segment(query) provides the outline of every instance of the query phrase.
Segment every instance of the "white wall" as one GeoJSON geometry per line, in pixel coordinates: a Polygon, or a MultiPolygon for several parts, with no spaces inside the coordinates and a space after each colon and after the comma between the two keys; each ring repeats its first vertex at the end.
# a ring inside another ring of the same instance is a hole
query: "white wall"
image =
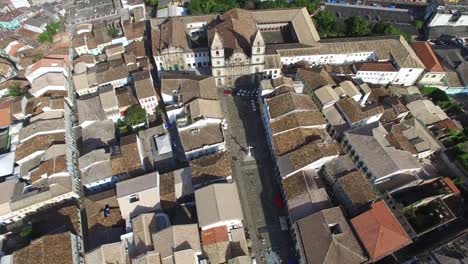
{"type": "Polygon", "coordinates": [[[361,80],[368,83],[377,84],[388,84],[392,82],[396,77],[398,74],[398,72],[376,71],[358,71],[356,74],[356,78],[358,78],[363,79],[361,80]]]}
{"type": "Polygon", "coordinates": [[[392,83],[395,84],[399,85],[410,86],[414,84],[419,78],[424,71],[424,69],[420,68],[400,68],[400,69],[395,79],[392,83]]]}

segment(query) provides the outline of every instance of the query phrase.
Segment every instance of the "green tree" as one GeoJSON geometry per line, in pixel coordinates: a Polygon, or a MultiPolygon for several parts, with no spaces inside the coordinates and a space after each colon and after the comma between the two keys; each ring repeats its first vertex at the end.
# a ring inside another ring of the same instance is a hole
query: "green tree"
{"type": "Polygon", "coordinates": [[[21,90],[19,87],[20,86],[14,85],[16,86],[9,87],[7,93],[3,96],[6,97],[21,97],[26,96],[28,98],[32,97],[30,93],[26,91],[26,92],[21,90]]]}
{"type": "Polygon", "coordinates": [[[336,24],[336,16],[329,10],[323,10],[319,12],[313,17],[316,23],[317,29],[320,33],[329,33],[334,31],[336,24]]]}
{"type": "Polygon", "coordinates": [[[373,26],[372,31],[373,34],[382,35],[401,35],[401,33],[400,29],[395,26],[394,25],[387,22],[378,22],[373,26]]]}
{"type": "Polygon", "coordinates": [[[368,35],[372,32],[371,31],[370,23],[366,20],[360,17],[355,16],[351,17],[350,17],[345,20],[346,30],[346,34],[351,37],[364,36],[368,35]]]}
{"type": "Polygon", "coordinates": [[[315,12],[317,9],[320,3],[320,1],[318,0],[295,0],[292,2],[292,6],[297,7],[306,7],[311,14],[315,12]]]}
{"type": "Polygon", "coordinates": [[[158,0],[145,0],[146,5],[150,6],[157,7],[158,3],[158,0]]]}
{"type": "Polygon", "coordinates": [[[40,34],[39,35],[37,40],[41,43],[46,42],[52,43],[53,42],[53,38],[62,28],[62,22],[55,22],[48,24],[45,29],[45,31],[40,34]]]}
{"type": "Polygon", "coordinates": [[[114,27],[116,26],[110,26],[112,27],[108,27],[108,35],[113,38],[114,38],[120,35],[120,34],[119,30],[114,27]]]}
{"type": "Polygon", "coordinates": [[[142,108],[140,106],[136,105],[129,108],[125,117],[125,122],[130,125],[134,126],[138,124],[144,123],[146,120],[146,111],[142,108]]]}
{"type": "Polygon", "coordinates": [[[268,9],[281,8],[285,8],[289,7],[289,4],[287,0],[277,0],[265,1],[261,1],[257,0],[256,5],[257,9],[268,9]]]}
{"type": "Polygon", "coordinates": [[[423,28],[424,24],[425,23],[421,20],[415,20],[413,24],[414,24],[414,25],[417,30],[421,30],[423,28]]]}

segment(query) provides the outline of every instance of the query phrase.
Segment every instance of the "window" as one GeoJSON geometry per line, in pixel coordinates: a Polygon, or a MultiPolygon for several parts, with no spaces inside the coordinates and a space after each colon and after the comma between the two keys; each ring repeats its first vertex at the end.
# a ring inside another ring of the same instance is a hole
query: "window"
{"type": "Polygon", "coordinates": [[[220,61],[216,61],[216,64],[219,65],[220,65],[220,61]]]}
{"type": "Polygon", "coordinates": [[[195,53],[195,57],[198,57],[198,53],[195,53]]]}
{"type": "Polygon", "coordinates": [[[139,201],[139,197],[138,194],[131,194],[133,195],[129,195],[129,202],[132,203],[137,202],[139,201]]]}
{"type": "Polygon", "coordinates": [[[219,51],[216,51],[216,55],[220,56],[219,55],[219,51]]]}
{"type": "Polygon", "coordinates": [[[260,53],[260,48],[257,48],[257,53],[260,53]]]}

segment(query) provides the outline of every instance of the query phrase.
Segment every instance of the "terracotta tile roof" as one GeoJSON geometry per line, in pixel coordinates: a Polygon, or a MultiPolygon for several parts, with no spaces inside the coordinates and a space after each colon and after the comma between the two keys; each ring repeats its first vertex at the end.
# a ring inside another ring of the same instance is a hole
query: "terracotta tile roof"
{"type": "Polygon", "coordinates": [[[297,237],[301,252],[304,259],[304,263],[313,264],[318,264],[331,263],[336,264],[340,263],[355,264],[367,263],[367,258],[364,251],[357,240],[340,207],[335,207],[322,210],[297,221],[295,228],[297,231],[297,237]],[[337,227],[335,230],[333,227],[337,227]]]}
{"type": "Polygon", "coordinates": [[[460,129],[453,120],[452,120],[448,118],[443,120],[442,120],[435,123],[433,125],[440,129],[444,129],[456,131],[460,131],[460,129]]]}
{"type": "Polygon", "coordinates": [[[66,233],[47,235],[35,240],[29,245],[13,253],[13,262],[19,264],[25,264],[33,262],[37,264],[74,264],[74,258],[72,246],[71,234],[67,231],[66,233]]]}
{"type": "Polygon", "coordinates": [[[138,99],[143,99],[156,96],[156,91],[155,91],[152,79],[148,70],[143,70],[145,71],[141,71],[133,73],[132,76],[134,80],[134,88],[138,99]]]}
{"type": "Polygon", "coordinates": [[[394,72],[398,70],[389,62],[364,62],[366,63],[361,63],[355,64],[356,71],[379,71],[394,72]]]}
{"type": "Polygon", "coordinates": [[[378,114],[383,114],[384,110],[383,106],[369,107],[361,108],[359,104],[351,98],[343,98],[336,103],[341,111],[345,114],[351,123],[352,123],[364,120],[378,114]]]}
{"type": "Polygon", "coordinates": [[[146,25],[145,21],[141,21],[132,23],[129,21],[125,21],[123,24],[123,30],[125,35],[128,40],[133,40],[144,37],[143,36],[145,31],[145,25],[146,25]]]}
{"type": "Polygon", "coordinates": [[[364,205],[376,199],[377,197],[366,177],[362,173],[358,171],[354,171],[342,177],[337,180],[343,191],[349,199],[352,202],[353,206],[359,206],[364,205]]]}
{"type": "Polygon", "coordinates": [[[153,50],[154,54],[159,54],[159,51],[167,48],[171,46],[185,50],[189,50],[189,45],[187,40],[187,36],[185,32],[185,24],[181,18],[171,17],[164,23],[159,26],[158,30],[153,30],[152,35],[153,50]]]}
{"type": "Polygon", "coordinates": [[[86,197],[85,201],[85,205],[87,214],[86,215],[89,232],[90,239],[95,237],[101,235],[102,231],[108,230],[109,228],[118,226],[123,227],[125,226],[125,220],[122,218],[117,199],[116,194],[114,189],[106,191],[97,194],[86,197]],[[110,216],[104,217],[102,209],[108,204],[110,208],[110,216]]]}
{"type": "Polygon", "coordinates": [[[383,200],[373,204],[371,209],[360,215],[351,219],[351,222],[358,236],[373,262],[374,262],[404,247],[412,242],[408,235],[383,200]]]}
{"type": "Polygon", "coordinates": [[[134,41],[125,47],[125,53],[128,54],[132,54],[137,58],[145,57],[146,56],[146,52],[144,44],[144,41],[134,41]]]}
{"type": "Polygon", "coordinates": [[[236,48],[242,48],[245,54],[250,55],[251,53],[251,43],[253,37],[257,31],[256,23],[250,11],[236,8],[229,11],[220,16],[221,22],[208,30],[209,39],[212,40],[216,32],[218,33],[225,49],[227,49],[225,53],[227,58],[236,48]]]}
{"type": "Polygon", "coordinates": [[[312,68],[300,68],[297,70],[297,74],[301,80],[303,80],[305,87],[304,87],[307,92],[312,93],[315,89],[319,88],[328,84],[332,85],[336,85],[336,83],[326,70],[323,68],[318,69],[312,68]]]}
{"type": "Polygon", "coordinates": [[[222,242],[229,241],[228,233],[227,228],[226,226],[218,226],[220,227],[216,227],[204,230],[201,233],[201,241],[203,246],[217,243],[222,242]]]}
{"type": "Polygon", "coordinates": [[[40,164],[38,168],[30,173],[30,181],[31,183],[41,179],[41,176],[45,174],[47,176],[49,176],[53,174],[62,172],[66,172],[67,169],[66,158],[65,156],[59,156],[48,160],[40,164]]]}
{"type": "Polygon", "coordinates": [[[136,99],[131,90],[128,86],[127,88],[120,89],[116,89],[116,94],[118,102],[119,107],[121,111],[126,109],[134,105],[137,105],[138,103],[137,99],[136,99]]]}
{"type": "Polygon", "coordinates": [[[137,174],[142,171],[142,165],[141,160],[139,154],[137,143],[136,134],[127,136],[121,138],[120,150],[121,152],[120,154],[112,157],[111,160],[112,171],[113,175],[117,175],[125,173],[133,174],[137,174]]]}
{"type": "Polygon", "coordinates": [[[321,141],[327,137],[327,133],[324,129],[306,128],[296,128],[280,134],[274,135],[274,141],[276,152],[276,154],[280,156],[288,153],[300,147],[305,144],[316,141],[321,141]]]}
{"type": "Polygon", "coordinates": [[[26,76],[29,75],[39,69],[43,67],[53,67],[66,68],[67,66],[66,61],[62,59],[52,58],[44,58],[34,63],[26,69],[26,73],[25,74],[26,76]]]}
{"type": "Polygon", "coordinates": [[[308,95],[299,94],[292,92],[279,95],[267,100],[267,102],[270,114],[270,118],[273,119],[281,116],[295,110],[318,110],[318,107],[316,105],[308,95]]]}
{"type": "Polygon", "coordinates": [[[29,140],[19,145],[16,149],[15,153],[16,157],[16,161],[20,160],[34,153],[34,152],[48,149],[51,146],[55,144],[65,144],[65,137],[64,133],[54,133],[56,134],[51,134],[39,135],[35,136],[29,140]]]}
{"type": "Polygon", "coordinates": [[[316,143],[312,142],[307,144],[288,154],[280,157],[282,158],[286,158],[292,171],[295,171],[304,167],[318,160],[327,156],[339,155],[342,151],[339,145],[335,143],[316,143]]]}
{"type": "Polygon", "coordinates": [[[232,175],[231,167],[230,152],[223,152],[203,157],[190,161],[190,165],[192,172],[192,184],[195,185],[202,184],[214,180],[224,179],[224,178],[232,175]]]}
{"type": "Polygon", "coordinates": [[[5,101],[4,101],[0,103],[0,128],[10,126],[11,122],[10,103],[11,102],[5,101]]]}
{"type": "Polygon", "coordinates": [[[301,111],[299,112],[293,112],[279,118],[275,120],[270,124],[273,134],[274,134],[291,129],[299,127],[316,126],[320,126],[328,124],[320,111],[301,111]]]}
{"type": "Polygon", "coordinates": [[[96,76],[97,82],[101,84],[110,82],[128,77],[128,70],[125,63],[123,59],[122,58],[120,59],[114,60],[97,64],[96,67],[96,76]]]}
{"type": "Polygon", "coordinates": [[[434,52],[428,42],[420,41],[422,42],[412,42],[411,45],[414,50],[416,54],[420,59],[424,65],[427,71],[432,72],[445,72],[445,71],[434,52]]]}
{"type": "Polygon", "coordinates": [[[180,139],[181,137],[181,142],[183,147],[186,152],[201,148],[204,146],[206,146],[220,143],[224,141],[224,138],[221,126],[220,124],[210,124],[198,128],[190,129],[186,129],[179,131],[180,139]]]}
{"type": "Polygon", "coordinates": [[[442,178],[444,182],[448,185],[454,195],[460,195],[460,191],[459,189],[450,178],[446,177],[442,178]]]}

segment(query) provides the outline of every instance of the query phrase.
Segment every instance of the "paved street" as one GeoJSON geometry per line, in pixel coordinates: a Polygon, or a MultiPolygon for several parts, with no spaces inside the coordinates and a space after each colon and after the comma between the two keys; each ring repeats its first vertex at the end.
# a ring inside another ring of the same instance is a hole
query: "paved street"
{"type": "Polygon", "coordinates": [[[280,229],[279,216],[287,213],[281,212],[275,207],[274,197],[281,192],[275,178],[273,170],[274,166],[270,154],[263,128],[259,111],[252,111],[252,103],[250,98],[220,94],[220,96],[229,126],[227,133],[227,143],[233,159],[233,179],[237,183],[244,213],[245,225],[248,230],[252,243],[253,250],[258,263],[286,263],[292,252],[291,247],[292,243],[289,233],[280,229]],[[247,146],[251,146],[252,157],[247,156],[247,146]],[[281,260],[273,257],[276,253],[281,260]]]}

